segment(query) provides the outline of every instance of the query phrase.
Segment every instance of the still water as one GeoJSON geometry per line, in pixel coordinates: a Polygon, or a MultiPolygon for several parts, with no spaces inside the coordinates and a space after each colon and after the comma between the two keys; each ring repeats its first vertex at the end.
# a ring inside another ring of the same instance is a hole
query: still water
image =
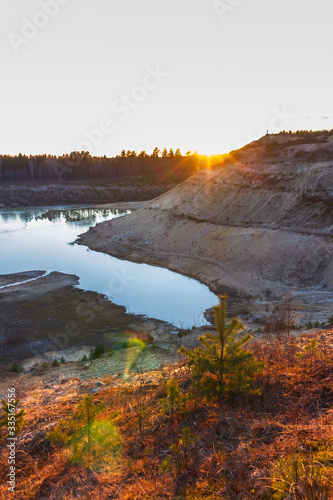
{"type": "Polygon", "coordinates": [[[75,243],[76,237],[98,223],[118,217],[128,215],[129,211],[108,210],[102,209],[66,207],[54,209],[43,208],[9,209],[0,209],[0,275],[34,270],[57,271],[64,273],[77,275],[79,279],[79,288],[101,293],[117,304],[124,305],[128,312],[168,321],[177,326],[185,328],[205,324],[203,313],[206,309],[217,303],[217,298],[207,287],[192,279],[159,267],[121,260],[105,254],[96,252],[75,243]]]}

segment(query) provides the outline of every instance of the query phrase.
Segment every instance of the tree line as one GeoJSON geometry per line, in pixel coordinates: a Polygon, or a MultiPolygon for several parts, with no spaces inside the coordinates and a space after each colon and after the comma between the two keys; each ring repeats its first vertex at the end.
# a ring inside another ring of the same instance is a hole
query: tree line
{"type": "Polygon", "coordinates": [[[87,151],[75,151],[60,156],[41,154],[43,155],[0,155],[0,183],[39,182],[66,182],[111,179],[123,177],[149,175],[156,176],[162,180],[181,181],[199,169],[205,166],[205,158],[200,156],[195,152],[189,151],[183,156],[179,148],[174,150],[165,148],[162,151],[156,146],[150,155],[145,152],[127,151],[123,150],[120,154],[114,157],[100,156],[93,156],[87,151]]]}
{"type": "Polygon", "coordinates": [[[193,154],[190,150],[188,151],[187,151],[186,155],[182,155],[182,154],[179,148],[175,149],[175,152],[172,147],[169,150],[165,147],[162,151],[157,147],[155,147],[151,155],[147,154],[144,150],[139,153],[139,154],[134,151],[128,151],[122,150],[121,153],[120,157],[137,157],[142,158],[149,157],[156,158],[161,156],[161,157],[165,158],[169,157],[169,158],[186,156],[187,157],[199,154],[195,151],[193,154]]]}

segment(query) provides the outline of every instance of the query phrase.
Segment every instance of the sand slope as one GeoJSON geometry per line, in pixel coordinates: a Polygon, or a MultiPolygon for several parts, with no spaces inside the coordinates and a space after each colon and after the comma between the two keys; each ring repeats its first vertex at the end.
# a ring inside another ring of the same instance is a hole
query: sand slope
{"type": "Polygon", "coordinates": [[[228,157],[224,165],[201,171],[167,193],[149,203],[131,215],[98,225],[83,236],[80,242],[93,249],[131,260],[158,264],[198,279],[217,293],[224,291],[243,297],[267,299],[280,296],[291,288],[306,296],[316,293],[324,300],[332,298],[333,284],[333,151],[332,136],[307,138],[303,144],[301,135],[267,136],[228,157]]]}

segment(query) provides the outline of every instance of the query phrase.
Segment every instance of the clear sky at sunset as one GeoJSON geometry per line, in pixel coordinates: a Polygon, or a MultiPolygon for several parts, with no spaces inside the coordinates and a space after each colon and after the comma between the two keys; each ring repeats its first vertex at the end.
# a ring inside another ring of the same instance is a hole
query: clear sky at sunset
{"type": "Polygon", "coordinates": [[[73,150],[89,149],[92,154],[112,156],[124,149],[151,152],[154,146],[180,148],[184,151],[197,149],[199,153],[222,153],[238,147],[269,131],[333,128],[333,79],[332,62],[333,34],[332,25],[333,5],[331,0],[154,0],[2,0],[0,22],[1,91],[0,154],[64,153],[73,150]]]}

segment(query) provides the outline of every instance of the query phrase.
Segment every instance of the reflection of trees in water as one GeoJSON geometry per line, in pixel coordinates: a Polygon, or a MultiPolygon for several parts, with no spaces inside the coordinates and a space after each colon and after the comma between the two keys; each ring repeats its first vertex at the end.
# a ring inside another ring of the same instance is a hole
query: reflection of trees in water
{"type": "Polygon", "coordinates": [[[41,209],[24,211],[0,211],[0,225],[3,224],[22,222],[26,224],[33,220],[37,221],[40,220],[47,220],[52,223],[58,222],[75,223],[79,224],[85,221],[93,222],[97,222],[98,218],[105,219],[114,217],[114,218],[131,213],[131,210],[98,209],[90,208],[92,209],[75,209],[49,210],[43,213],[41,209]]]}
{"type": "Polygon", "coordinates": [[[33,212],[29,211],[25,212],[21,211],[17,212],[11,211],[4,211],[0,213],[0,223],[3,222],[5,223],[17,221],[25,222],[26,223],[30,221],[34,218],[36,219],[40,216],[35,214],[39,213],[39,211],[33,212]]]}
{"type": "Polygon", "coordinates": [[[98,216],[103,216],[101,217],[106,218],[111,215],[115,216],[122,215],[129,213],[131,211],[125,210],[99,209],[72,209],[70,210],[50,210],[36,217],[35,216],[35,220],[47,220],[51,222],[57,222],[61,220],[65,220],[67,222],[77,222],[86,220],[95,221],[98,216]]]}

